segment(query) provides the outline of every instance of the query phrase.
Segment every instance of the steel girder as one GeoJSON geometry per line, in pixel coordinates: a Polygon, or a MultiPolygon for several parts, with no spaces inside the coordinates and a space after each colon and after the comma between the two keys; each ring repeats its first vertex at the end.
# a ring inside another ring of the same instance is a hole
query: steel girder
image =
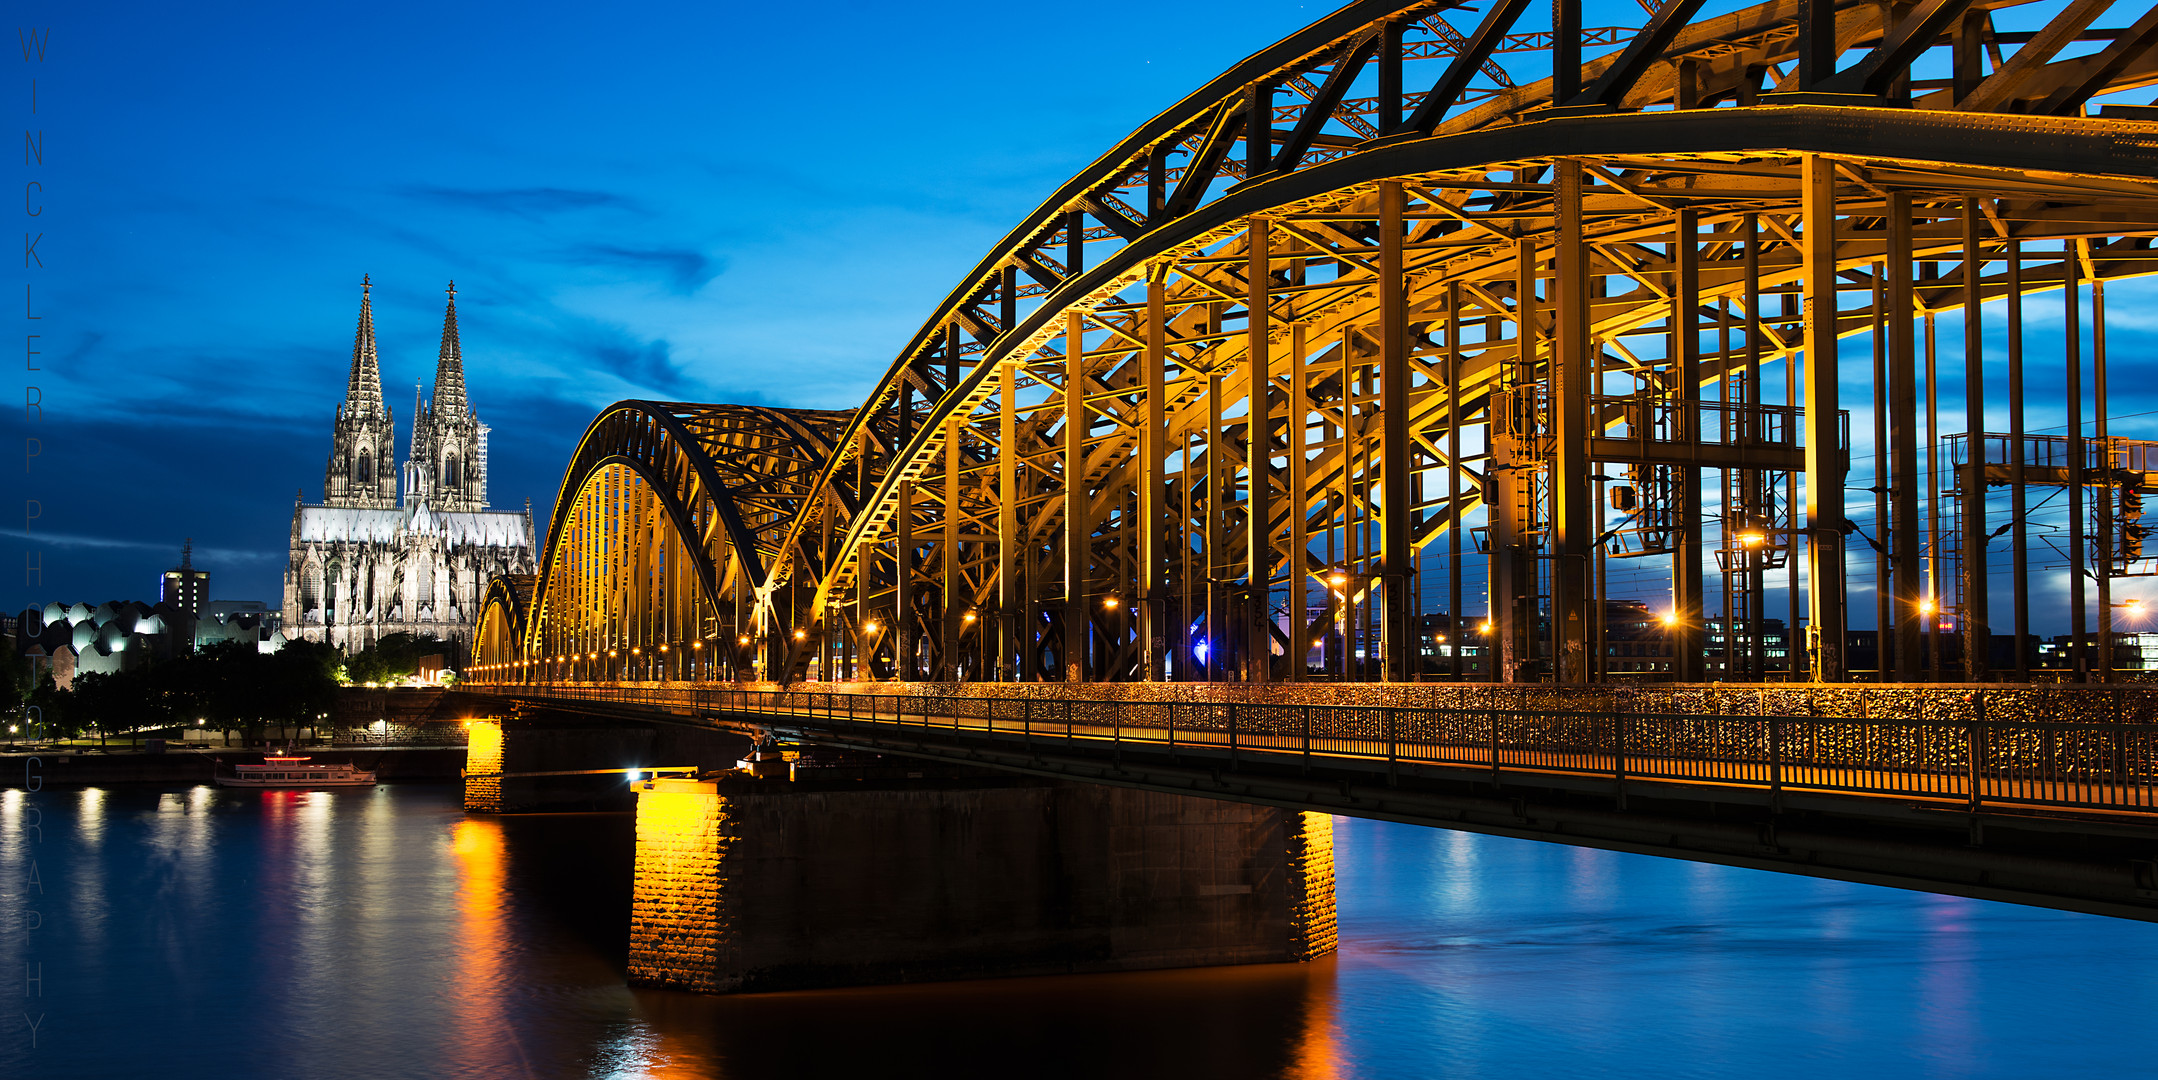
{"type": "MultiPolygon", "coordinates": [[[[1840,678],[1844,438],[1834,397],[1836,338],[1889,333],[1900,320],[1869,297],[1893,294],[1908,319],[2077,282],[2149,273],[2158,218],[2158,123],[2079,115],[2089,98],[2158,81],[2150,13],[2118,31],[2090,29],[2103,4],[2068,3],[2035,32],[1996,32],[1993,2],[1926,4],[1886,26],[1879,5],[1774,2],[1684,25],[1694,5],[1669,4],[1608,56],[1580,62],[1576,37],[1553,30],[1555,78],[1512,79],[1500,61],[1526,4],[1499,2],[1471,29],[1448,24],[1445,4],[1353,3],[1247,59],[1136,131],[1065,185],[983,257],[917,332],[862,408],[818,428],[820,453],[787,459],[784,499],[766,505],[753,543],[719,499],[704,520],[669,509],[685,536],[721,520],[754,588],[781,677],[848,672],[923,678],[1298,677],[1311,635],[1333,625],[1347,675],[1406,677],[1414,632],[1416,551],[1482,519],[1501,675],[1588,678],[1597,639],[1588,574],[1612,538],[1587,493],[1619,464],[1642,486],[1675,491],[1662,529],[1699,549],[1702,469],[1717,471],[1792,559],[1806,549],[1819,676],[1840,678]],[[1949,50],[1952,80],[1914,80],[1909,66],[1933,48],[1949,50]],[[2010,246],[2054,244],[2072,257],[2008,264],[2010,246]],[[1781,366],[1790,391],[1769,394],[1762,365],[1781,366]],[[2076,39],[2105,42],[2096,52],[2059,56],[2076,39]],[[1912,262],[1954,269],[1911,278],[1912,262]]],[[[1679,621],[1702,618],[1700,573],[1671,553],[1679,621]]],[[[785,427],[781,410],[752,410],[733,419],[785,427]]]]}
{"type": "MultiPolygon", "coordinates": [[[[575,654],[597,665],[604,651],[615,659],[710,638],[722,627],[735,636],[769,632],[772,599],[797,577],[813,580],[822,570],[824,552],[790,546],[789,528],[812,499],[851,509],[856,495],[846,484],[813,485],[849,413],[631,400],[610,407],[590,424],[566,472],[550,525],[534,601],[521,627],[528,658],[551,657],[559,665],[575,654]]],[[[748,651],[734,647],[729,656],[747,665],[748,651]]]]}

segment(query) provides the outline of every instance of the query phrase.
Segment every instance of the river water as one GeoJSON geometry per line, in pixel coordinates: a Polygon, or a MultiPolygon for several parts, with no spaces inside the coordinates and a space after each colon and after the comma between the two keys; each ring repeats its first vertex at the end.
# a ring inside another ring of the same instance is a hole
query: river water
{"type": "Polygon", "coordinates": [[[0,792],[0,1077],[134,1078],[649,1077],[1493,1077],[2129,1077],[2158,1075],[2158,926],[1385,823],[1337,821],[1341,953],[1324,963],[717,998],[632,989],[623,984],[630,828],[627,815],[463,816],[453,788],[410,785],[331,794],[134,788],[0,792]]]}

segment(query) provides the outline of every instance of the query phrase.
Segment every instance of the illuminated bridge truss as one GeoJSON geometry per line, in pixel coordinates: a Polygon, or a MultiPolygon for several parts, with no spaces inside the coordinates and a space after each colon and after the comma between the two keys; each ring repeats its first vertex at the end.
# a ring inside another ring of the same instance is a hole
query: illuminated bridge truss
{"type": "Polygon", "coordinates": [[[1787,590],[1806,647],[1747,663],[1832,682],[1847,677],[1847,548],[1876,547],[1892,675],[1917,676],[1937,603],[1971,639],[2029,619],[2026,498],[2066,498],[2079,630],[2086,584],[2103,627],[2111,578],[2149,571],[2140,551],[2143,446],[2106,435],[2104,284],[2158,270],[2158,109],[2115,102],[2158,79],[2158,10],[2073,2],[1772,3],[1704,15],[1702,0],[1664,0],[1640,27],[1581,29],[1578,3],[1559,0],[1551,28],[1526,25],[1527,0],[1496,0],[1478,10],[1386,0],[1351,4],[1251,57],[1146,124],[1065,185],[983,257],[926,321],[861,409],[848,413],[627,401],[596,419],[566,474],[539,579],[527,597],[505,582],[484,615],[475,676],[492,680],[877,678],[967,680],[1410,678],[1435,633],[1474,638],[1484,678],[1588,682],[1611,669],[1602,581],[1619,559],[1667,575],[1670,675],[1698,678],[1711,629],[1757,642],[1770,586],[1787,590]],[[2039,364],[2097,384],[2096,431],[2071,402],[2072,435],[2040,439],[2024,426],[2024,367],[2039,364]],[[1869,388],[1876,418],[1878,537],[1849,522],[1852,432],[1840,391],[1869,388]],[[1986,544],[2011,528],[2014,597],[1989,598],[1986,544]],[[1956,440],[1921,439],[1920,414],[1983,433],[1980,468],[1956,440]],[[1962,371],[1966,400],[1939,400],[1935,366],[1962,371]],[[1986,514],[1984,485],[2011,487],[2014,512],[1986,514]],[[1430,619],[1481,607],[1482,621],[1430,619]]]}

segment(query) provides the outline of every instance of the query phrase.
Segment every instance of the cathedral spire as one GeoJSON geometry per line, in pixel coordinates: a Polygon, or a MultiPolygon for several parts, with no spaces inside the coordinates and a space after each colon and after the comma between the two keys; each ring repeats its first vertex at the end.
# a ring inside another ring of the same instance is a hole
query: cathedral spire
{"type": "Polygon", "coordinates": [[[349,415],[380,416],[384,405],[379,374],[379,362],[371,306],[371,276],[363,275],[363,297],[356,332],[345,409],[349,415]]]}
{"type": "Polygon", "coordinates": [[[452,280],[447,290],[448,297],[436,372],[433,408],[435,414],[444,416],[462,414],[468,407],[462,365],[461,348],[455,308],[455,288],[452,280]]]}
{"type": "Polygon", "coordinates": [[[381,507],[395,505],[397,483],[393,467],[395,434],[393,414],[383,396],[371,299],[371,276],[363,276],[363,296],[355,337],[346,398],[338,408],[332,434],[332,446],[325,473],[324,496],[326,505],[342,507],[381,507]]]}

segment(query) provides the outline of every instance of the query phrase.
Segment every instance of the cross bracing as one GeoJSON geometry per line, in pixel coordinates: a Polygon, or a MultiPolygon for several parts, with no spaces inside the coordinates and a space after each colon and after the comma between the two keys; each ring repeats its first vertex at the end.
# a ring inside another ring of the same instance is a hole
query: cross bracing
{"type": "MultiPolygon", "coordinates": [[[[1946,315],[1964,324],[1968,430],[1983,429],[1983,386],[2019,379],[2023,340],[1989,354],[1980,331],[2042,293],[2101,301],[2106,283],[2158,270],[2158,123],[2114,98],[2158,80],[2158,14],[2095,3],[1764,4],[1706,16],[1700,0],[1660,3],[1640,27],[1582,31],[1577,4],[1558,3],[1550,29],[1528,27],[1523,0],[1470,11],[1446,4],[1353,3],[1254,55],[1147,123],[1066,184],[986,254],[926,320],[861,408],[850,413],[622,402],[596,420],[567,473],[535,597],[489,668],[525,678],[644,674],[657,677],[1129,680],[1305,678],[1312,649],[1334,648],[1333,677],[1399,679],[1420,673],[1419,551],[1447,551],[1449,626],[1464,634],[1460,552],[1484,551],[1483,671],[1492,678],[1584,681],[1604,675],[1605,564],[1643,558],[1670,578],[1670,674],[1697,677],[1713,586],[1725,590],[1723,642],[1761,618],[1767,573],[1788,581],[1812,678],[1844,679],[1851,438],[1839,388],[1876,353],[1878,411],[1915,416],[1916,329],[1946,315]]],[[[2019,393],[2003,458],[1928,496],[1903,424],[1876,488],[1894,491],[1878,518],[1896,670],[1909,666],[1937,603],[1970,635],[1989,633],[1983,487],[2055,483],[2075,504],[2079,565],[2119,567],[2143,480],[2124,480],[2102,427],[2055,480],[2008,464],[2031,454],[2019,393]]]]}

